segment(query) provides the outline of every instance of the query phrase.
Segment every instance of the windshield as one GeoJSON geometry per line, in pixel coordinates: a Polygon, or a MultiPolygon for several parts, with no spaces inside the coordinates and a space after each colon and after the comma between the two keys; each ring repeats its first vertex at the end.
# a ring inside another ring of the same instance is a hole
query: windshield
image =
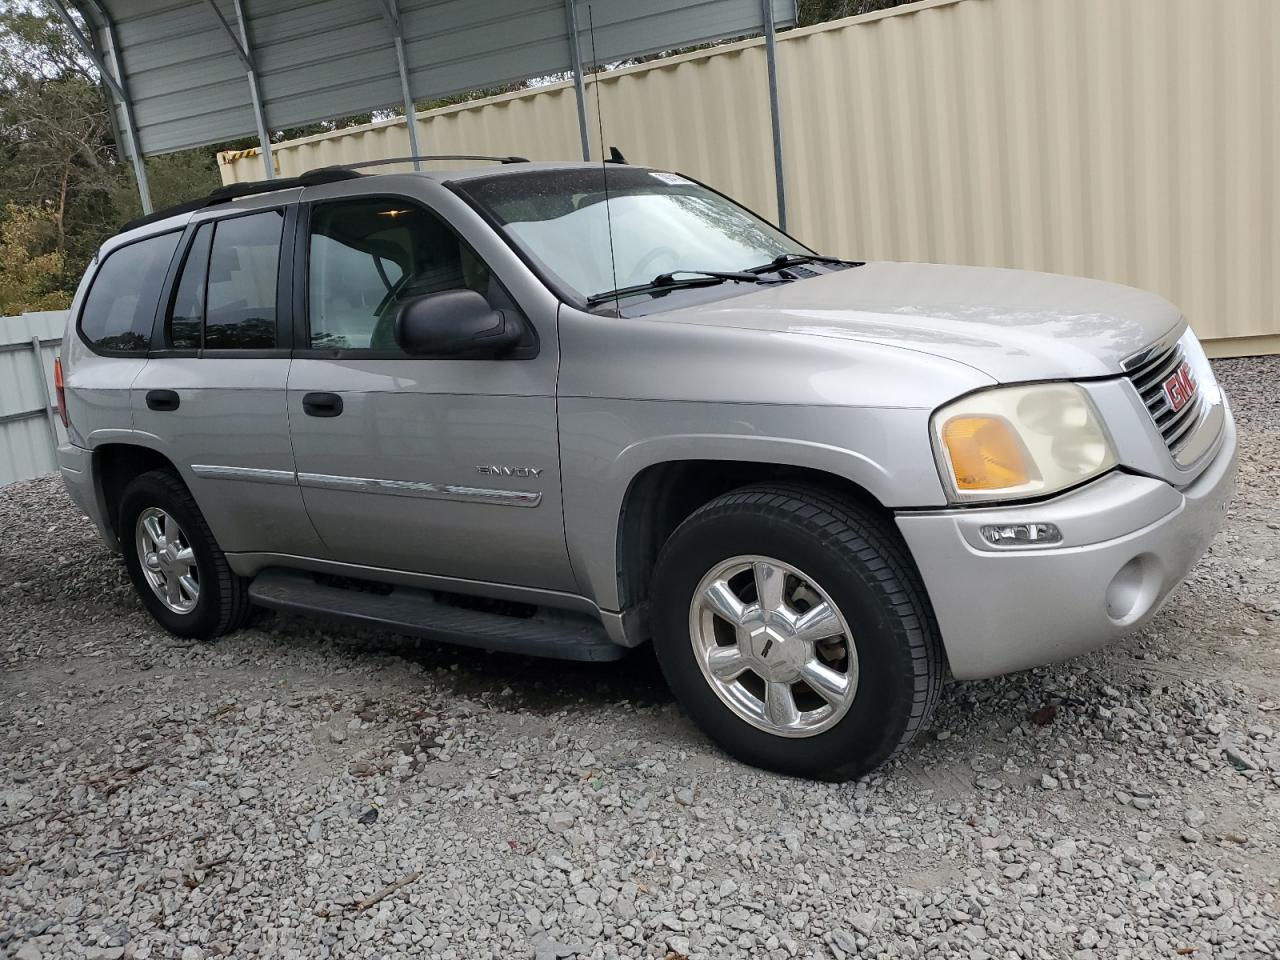
{"type": "Polygon", "coordinates": [[[511,173],[460,182],[456,187],[499,222],[511,240],[550,275],[581,300],[617,289],[647,284],[658,275],[674,271],[738,271],[765,264],[784,254],[806,255],[811,251],[737,204],[677,174],[613,165],[608,168],[608,202],[606,211],[604,170],[601,166],[511,173]]]}

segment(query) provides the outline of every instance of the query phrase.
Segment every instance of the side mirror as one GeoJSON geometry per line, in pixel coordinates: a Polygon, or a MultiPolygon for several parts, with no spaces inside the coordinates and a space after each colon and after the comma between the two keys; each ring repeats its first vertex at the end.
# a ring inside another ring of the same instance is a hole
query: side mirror
{"type": "Polygon", "coordinates": [[[450,357],[477,359],[502,356],[521,341],[522,331],[519,320],[503,311],[493,309],[482,295],[470,289],[457,289],[423,296],[407,301],[400,306],[394,321],[394,340],[405,353],[415,356],[450,357]]]}

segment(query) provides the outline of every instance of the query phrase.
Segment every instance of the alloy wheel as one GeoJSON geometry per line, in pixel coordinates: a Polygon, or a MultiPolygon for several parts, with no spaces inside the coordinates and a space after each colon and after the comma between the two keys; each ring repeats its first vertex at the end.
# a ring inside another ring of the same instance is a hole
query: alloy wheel
{"type": "Polygon", "coordinates": [[[180,614],[190,613],[199,601],[200,590],[199,573],[195,556],[187,536],[175,519],[165,511],[156,507],[148,507],[139,514],[136,523],[136,546],[144,577],[154,593],[168,610],[180,614]]]}
{"type": "Polygon", "coordinates": [[[721,562],[705,575],[694,592],[689,615],[690,638],[703,675],[722,701],[741,718],[758,729],[774,735],[795,738],[812,736],[831,728],[845,715],[856,696],[859,664],[854,639],[842,614],[826,592],[810,577],[786,563],[763,556],[737,556],[721,562]]]}

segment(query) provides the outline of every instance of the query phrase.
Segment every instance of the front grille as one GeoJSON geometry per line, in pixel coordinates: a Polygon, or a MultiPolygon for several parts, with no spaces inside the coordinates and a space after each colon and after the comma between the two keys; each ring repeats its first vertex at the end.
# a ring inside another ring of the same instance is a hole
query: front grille
{"type": "Polygon", "coordinates": [[[1164,384],[1181,366],[1186,359],[1180,342],[1174,342],[1171,346],[1161,349],[1157,348],[1151,356],[1142,358],[1126,373],[1140,396],[1171,452],[1176,454],[1193,433],[1203,408],[1201,392],[1198,381],[1193,393],[1179,410],[1173,411],[1165,392],[1164,384]]]}

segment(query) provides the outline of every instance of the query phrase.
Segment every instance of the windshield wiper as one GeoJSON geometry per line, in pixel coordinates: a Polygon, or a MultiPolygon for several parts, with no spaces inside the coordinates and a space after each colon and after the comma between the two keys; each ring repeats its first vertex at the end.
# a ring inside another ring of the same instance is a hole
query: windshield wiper
{"type": "Polygon", "coordinates": [[[749,268],[747,272],[758,274],[771,272],[807,263],[817,263],[852,267],[864,265],[862,261],[851,261],[833,257],[814,254],[783,254],[776,257],[767,264],[749,268]]]}
{"type": "Polygon", "coordinates": [[[713,285],[731,281],[758,284],[773,284],[781,281],[768,280],[751,271],[723,271],[677,270],[657,275],[649,282],[595,294],[587,298],[587,306],[594,306],[607,301],[637,294],[659,292],[671,289],[713,285]]]}

